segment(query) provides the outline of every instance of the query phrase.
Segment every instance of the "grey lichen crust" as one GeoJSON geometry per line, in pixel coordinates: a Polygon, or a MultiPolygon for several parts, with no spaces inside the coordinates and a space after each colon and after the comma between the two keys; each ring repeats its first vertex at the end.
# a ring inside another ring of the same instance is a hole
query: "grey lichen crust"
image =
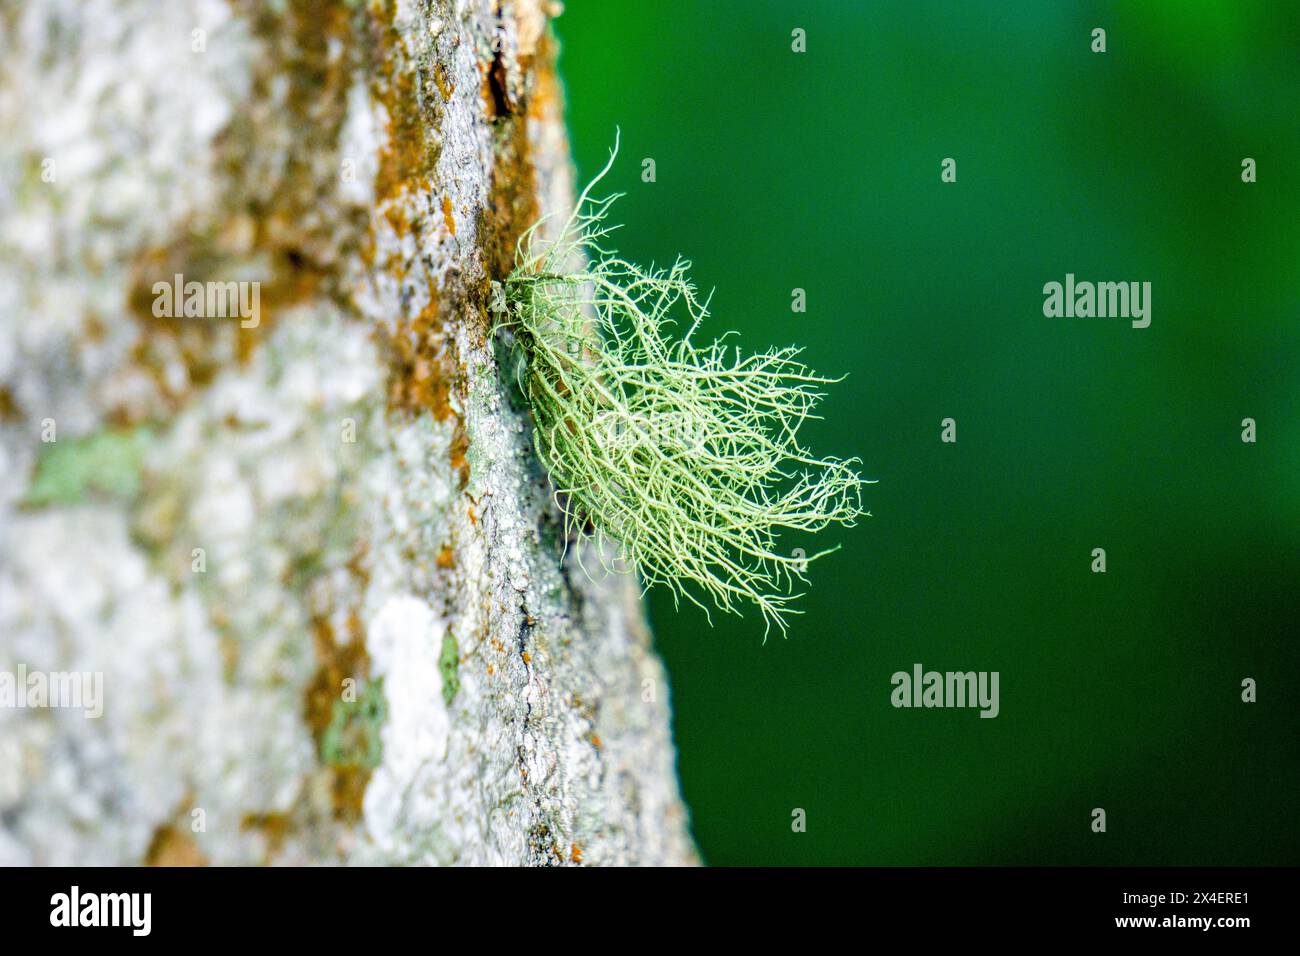
{"type": "Polygon", "coordinates": [[[0,864],[129,863],[678,864],[696,861],[675,776],[667,681],[651,646],[634,581],[621,574],[590,580],[564,552],[563,524],[531,448],[528,412],[515,401],[490,334],[488,282],[505,274],[516,236],[539,216],[573,202],[547,6],[539,2],[115,2],[38,0],[0,11],[0,670],[103,672],[103,717],[87,719],[80,710],[0,707],[0,864]],[[187,279],[261,282],[261,320],[156,318],[149,291],[178,272],[187,279]]]}

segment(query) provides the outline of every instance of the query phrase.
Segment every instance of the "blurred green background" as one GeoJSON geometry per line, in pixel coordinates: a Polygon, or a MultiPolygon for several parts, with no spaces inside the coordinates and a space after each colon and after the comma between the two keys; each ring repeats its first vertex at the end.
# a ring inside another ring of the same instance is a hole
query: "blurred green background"
{"type": "Polygon", "coordinates": [[[620,125],[624,144],[615,172],[620,251],[643,261],[691,257],[701,286],[715,286],[713,332],[737,329],[750,349],[797,341],[818,371],[848,374],[807,436],[816,451],[864,459],[871,519],[822,537],[844,549],[813,566],[813,586],[788,640],[763,639],[758,615],[714,621],[655,592],[650,603],[657,643],[670,669],[680,774],[699,846],[709,864],[1300,864],[1297,677],[1300,598],[1300,177],[1300,5],[1290,2],[1007,3],[570,0],[557,23],[574,150],[583,180],[597,171],[620,125]],[[918,662],[936,670],[999,670],[1002,714],[891,708],[889,676],[918,662]],[[1044,318],[1042,285],[1070,272],[1080,279],[1152,282],[1153,322],[1143,331],[1120,319],[1044,318]],[[807,314],[791,314],[791,288],[807,289],[807,314]],[[957,419],[958,443],[940,443],[942,418],[957,419]],[[1108,573],[1090,573],[1092,548],[1106,548],[1108,573]],[[1241,419],[1258,420],[1258,444],[1241,442],[1241,419]],[[1258,703],[1240,701],[1242,678],[1258,680],[1258,703]],[[957,159],[957,183],[940,183],[942,158],[957,159]],[[1090,832],[1092,807],[1107,810],[1107,833],[1090,832]],[[1258,161],[1258,183],[1241,182],[1241,160],[1258,161]],[[1089,50],[1096,26],[1107,29],[1107,53],[1089,50]],[[807,30],[807,53],[791,52],[793,28],[807,30]],[[792,809],[807,810],[807,832],[791,832],[792,809]],[[657,182],[641,182],[642,158],[655,158],[657,182]]]}

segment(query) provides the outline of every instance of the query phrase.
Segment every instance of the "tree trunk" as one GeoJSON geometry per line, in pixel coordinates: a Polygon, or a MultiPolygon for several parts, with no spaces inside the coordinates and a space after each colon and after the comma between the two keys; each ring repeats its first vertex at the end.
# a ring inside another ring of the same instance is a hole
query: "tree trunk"
{"type": "Polygon", "coordinates": [[[518,234],[543,214],[566,211],[574,195],[547,3],[536,0],[168,0],[35,0],[0,8],[0,671],[102,673],[102,717],[91,717],[92,675],[81,707],[0,706],[0,864],[254,863],[677,864],[695,861],[674,770],[667,682],[651,645],[634,579],[583,573],[536,459],[510,356],[491,334],[490,282],[508,273],[518,234]],[[189,318],[190,281],[204,290],[189,318]]]}

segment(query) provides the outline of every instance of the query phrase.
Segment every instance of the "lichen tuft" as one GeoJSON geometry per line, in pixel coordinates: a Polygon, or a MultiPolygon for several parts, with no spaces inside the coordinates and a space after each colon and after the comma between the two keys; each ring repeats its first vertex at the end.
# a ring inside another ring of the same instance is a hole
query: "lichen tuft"
{"type": "Polygon", "coordinates": [[[641,268],[606,247],[608,210],[619,194],[593,200],[591,190],[609,172],[618,149],[616,140],[609,162],[587,187],[554,242],[541,239],[538,222],[519,239],[515,266],[500,290],[499,326],[509,326],[524,354],[522,385],[533,413],[535,446],[554,481],[569,537],[587,535],[606,542],[638,570],[645,586],[663,585],[709,612],[705,597],[720,610],[737,614],[751,601],[761,610],[766,626],[787,630],[796,581],[806,583],[807,564],[836,548],[811,553],[777,550],[783,532],[818,532],[832,524],[851,525],[863,514],[858,459],[817,458],[801,444],[797,433],[824,396],[821,387],[837,380],[815,374],[797,360],[801,349],[787,346],[748,356],[718,339],[700,346],[692,340],[709,310],[689,277],[690,263],[680,257],[669,269],[641,268]],[[684,335],[673,334],[679,318],[687,328],[684,335]]]}

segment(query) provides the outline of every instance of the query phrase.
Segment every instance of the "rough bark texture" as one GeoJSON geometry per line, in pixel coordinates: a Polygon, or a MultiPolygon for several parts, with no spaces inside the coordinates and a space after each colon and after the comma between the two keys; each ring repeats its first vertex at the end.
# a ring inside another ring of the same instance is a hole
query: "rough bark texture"
{"type": "Polygon", "coordinates": [[[570,555],[503,351],[490,333],[490,281],[508,271],[517,234],[539,216],[571,203],[572,183],[547,5],[536,0],[279,0],[33,0],[0,8],[0,670],[103,672],[104,712],[0,707],[0,863],[686,863],[695,860],[674,772],[666,678],[652,651],[634,582],[624,575],[588,580],[570,555]],[[260,282],[260,320],[155,317],[155,283],[184,280],[260,282]]]}

